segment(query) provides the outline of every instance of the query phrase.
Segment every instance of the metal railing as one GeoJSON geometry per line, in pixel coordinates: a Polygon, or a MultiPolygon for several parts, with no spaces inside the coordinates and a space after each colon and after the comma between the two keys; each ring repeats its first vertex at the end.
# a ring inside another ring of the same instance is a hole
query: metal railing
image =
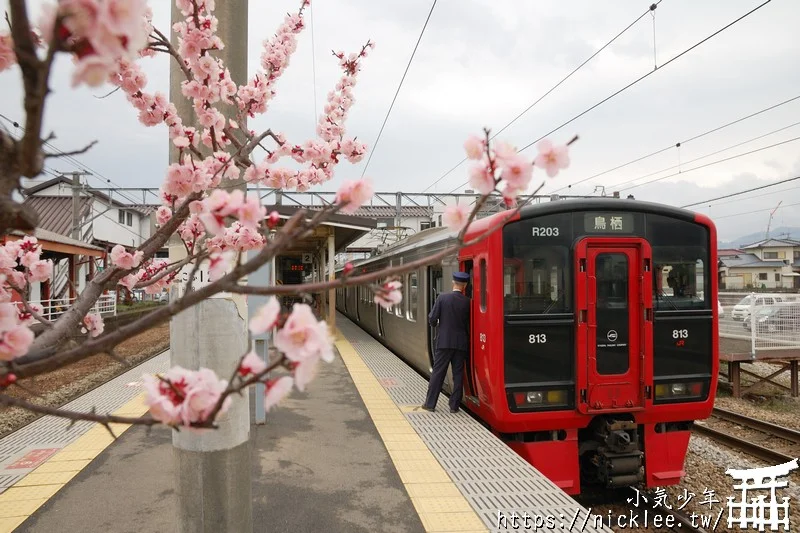
{"type": "Polygon", "coordinates": [[[800,293],[743,293],[721,292],[719,296],[719,303],[722,309],[719,321],[719,333],[721,337],[749,341],[752,355],[761,350],[777,350],[800,349],[800,293]]]}
{"type": "MultiPolygon", "coordinates": [[[[30,304],[38,306],[42,309],[41,316],[49,321],[56,320],[70,308],[75,300],[75,298],[63,298],[57,299],[31,301],[30,304]]],[[[89,312],[99,313],[102,315],[116,315],[117,311],[117,297],[115,292],[110,292],[112,293],[101,295],[89,312]]],[[[22,302],[15,302],[18,307],[22,309],[22,302]]]]}

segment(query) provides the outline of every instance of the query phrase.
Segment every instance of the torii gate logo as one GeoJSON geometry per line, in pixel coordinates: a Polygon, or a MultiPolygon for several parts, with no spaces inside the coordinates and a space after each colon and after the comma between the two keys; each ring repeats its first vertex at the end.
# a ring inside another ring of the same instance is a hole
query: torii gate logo
{"type": "Polygon", "coordinates": [[[734,497],[727,497],[729,510],[728,525],[731,529],[735,523],[741,529],[751,526],[763,532],[767,527],[774,532],[782,525],[785,532],[789,530],[789,497],[783,497],[779,503],[775,490],[786,488],[789,484],[788,480],[779,480],[788,477],[790,472],[798,468],[798,458],[776,466],[741,470],[731,469],[726,470],[726,474],[742,482],[732,488],[741,491],[741,500],[736,502],[734,497]],[[769,491],[769,501],[764,493],[755,497],[749,491],[769,491]],[[733,514],[738,508],[739,513],[738,518],[733,514]]]}

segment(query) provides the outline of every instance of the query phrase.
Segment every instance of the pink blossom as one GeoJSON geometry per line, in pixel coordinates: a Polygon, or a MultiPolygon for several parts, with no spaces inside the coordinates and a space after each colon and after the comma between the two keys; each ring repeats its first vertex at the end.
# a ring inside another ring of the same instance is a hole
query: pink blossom
{"type": "Polygon", "coordinates": [[[443,217],[443,224],[448,227],[458,231],[460,231],[467,225],[471,210],[466,204],[459,204],[454,206],[449,206],[444,210],[443,217]]]}
{"type": "Polygon", "coordinates": [[[143,256],[143,252],[137,251],[132,254],[126,251],[122,245],[116,245],[111,249],[110,257],[112,264],[124,270],[129,270],[138,267],[143,256]]]}
{"type": "Polygon", "coordinates": [[[254,334],[261,334],[266,332],[274,326],[280,313],[280,304],[276,298],[270,297],[268,301],[265,305],[261,306],[255,316],[249,321],[249,329],[254,334]]]}
{"type": "Polygon", "coordinates": [[[323,321],[318,321],[315,317],[310,306],[296,303],[284,326],[275,336],[275,346],[292,361],[301,362],[311,359],[321,358],[328,362],[333,361],[332,342],[327,324],[323,321]]]}
{"type": "Polygon", "coordinates": [[[14,44],[10,34],[2,34],[0,37],[0,72],[5,70],[16,64],[16,56],[14,50],[14,44]]]}
{"type": "Polygon", "coordinates": [[[99,313],[90,313],[85,316],[83,320],[84,327],[81,331],[86,332],[88,328],[88,334],[92,337],[97,337],[103,332],[104,328],[104,323],[102,318],[99,313]]]}
{"type": "Polygon", "coordinates": [[[277,379],[267,381],[265,395],[265,410],[268,412],[273,407],[279,404],[291,391],[294,381],[291,376],[283,376],[277,379]]]}
{"type": "MultiPolygon", "coordinates": [[[[144,0],[104,0],[100,6],[98,19],[100,23],[104,24],[106,28],[116,35],[124,36],[130,39],[136,39],[142,32],[142,21],[145,15],[147,5],[144,0]]],[[[142,43],[136,43],[137,48],[143,45],[142,43]]]]}
{"type": "Polygon", "coordinates": [[[27,285],[26,279],[24,274],[17,270],[10,270],[5,273],[7,276],[7,281],[13,288],[18,289],[24,289],[27,285]]]}
{"type": "Polygon", "coordinates": [[[18,325],[0,332],[0,360],[9,361],[26,354],[30,347],[34,339],[34,333],[24,325],[18,325]]]}
{"type": "Polygon", "coordinates": [[[105,56],[95,55],[90,55],[79,60],[73,73],[72,86],[74,87],[83,83],[90,87],[98,87],[107,81],[108,77],[114,71],[114,63],[105,56]]]}
{"type": "Polygon", "coordinates": [[[173,139],[173,144],[178,148],[186,148],[190,145],[188,137],[180,136],[173,139]]]}
{"type": "Polygon", "coordinates": [[[261,203],[257,196],[251,196],[244,201],[238,210],[237,215],[242,225],[255,230],[264,218],[266,214],[266,209],[261,203]]]}
{"type": "MultiPolygon", "coordinates": [[[[219,379],[211,369],[201,368],[195,373],[194,378],[187,389],[181,412],[181,419],[185,425],[206,420],[227,387],[227,381],[219,379]]],[[[226,398],[220,413],[224,412],[230,404],[230,398],[226,398]]]]}
{"type": "Polygon", "coordinates": [[[481,194],[484,195],[491,193],[495,188],[495,181],[494,177],[484,161],[471,167],[469,171],[470,179],[469,184],[481,194]]]}
{"type": "Polygon", "coordinates": [[[467,154],[468,159],[478,160],[483,156],[486,144],[485,140],[475,135],[470,135],[464,143],[464,148],[467,154]]]}
{"type": "Polygon", "coordinates": [[[118,284],[124,286],[129,290],[133,290],[133,289],[140,280],[140,277],[143,272],[141,271],[135,274],[133,273],[126,276],[119,280],[118,284]]]}
{"type": "Polygon", "coordinates": [[[3,331],[11,329],[17,325],[18,315],[18,310],[16,304],[6,303],[0,303],[0,331],[3,331]]]}
{"type": "MultiPolygon", "coordinates": [[[[175,366],[165,373],[162,378],[146,374],[143,378],[143,386],[146,393],[145,404],[149,406],[151,415],[157,420],[169,425],[190,424],[205,421],[215,406],[227,386],[227,381],[218,379],[214,372],[206,368],[195,371],[187,370],[179,366],[175,366]]],[[[224,414],[230,406],[230,398],[225,399],[218,414],[224,414]]]]}
{"type": "Polygon", "coordinates": [[[345,213],[353,213],[374,195],[374,191],[371,180],[368,178],[356,181],[347,181],[338,189],[335,202],[343,207],[339,209],[345,213]]]}
{"type": "Polygon", "coordinates": [[[499,164],[503,164],[504,162],[513,158],[517,155],[517,151],[515,147],[504,141],[497,141],[494,147],[494,151],[495,157],[499,164]]]}
{"type": "Polygon", "coordinates": [[[30,282],[42,282],[51,278],[53,274],[53,264],[51,260],[37,260],[30,265],[29,270],[29,278],[30,282]]]}
{"type": "Polygon", "coordinates": [[[402,294],[400,290],[403,284],[399,281],[391,281],[384,284],[379,291],[377,291],[374,297],[374,302],[386,309],[390,309],[394,305],[399,304],[402,300],[402,294]]]}
{"type": "Polygon", "coordinates": [[[537,144],[537,148],[539,152],[534,162],[535,165],[546,170],[547,175],[552,178],[556,176],[559,170],[567,168],[570,162],[569,158],[567,145],[555,146],[549,139],[544,139],[537,144]]]}
{"type": "MultiPolygon", "coordinates": [[[[36,320],[33,315],[33,313],[29,312],[22,308],[19,308],[18,313],[18,320],[20,325],[28,327],[33,324],[36,320]]],[[[43,307],[37,304],[32,304],[28,303],[31,310],[41,316],[43,312],[43,307]]]]}
{"type": "Polygon", "coordinates": [[[0,246],[0,269],[11,269],[16,268],[17,264],[16,257],[17,251],[13,251],[9,250],[8,245],[4,246],[0,246]]]}
{"type": "Polygon", "coordinates": [[[255,376],[267,369],[266,364],[261,357],[252,350],[245,355],[240,364],[238,372],[241,376],[246,377],[251,374],[255,376]]]}
{"type": "Polygon", "coordinates": [[[528,186],[532,178],[533,164],[522,155],[517,155],[503,161],[501,164],[502,171],[501,178],[506,181],[508,187],[518,191],[524,191],[528,186]]]}
{"type": "Polygon", "coordinates": [[[220,253],[212,254],[209,259],[209,281],[213,282],[219,280],[229,272],[236,255],[234,251],[225,251],[220,253]]]}
{"type": "Polygon", "coordinates": [[[300,392],[304,392],[307,385],[315,378],[318,367],[318,359],[312,359],[298,364],[297,365],[294,370],[294,379],[296,387],[300,392]]]}
{"type": "Polygon", "coordinates": [[[160,206],[157,210],[156,214],[156,218],[158,225],[163,225],[167,223],[171,219],[172,215],[172,210],[165,206],[160,206]]]}

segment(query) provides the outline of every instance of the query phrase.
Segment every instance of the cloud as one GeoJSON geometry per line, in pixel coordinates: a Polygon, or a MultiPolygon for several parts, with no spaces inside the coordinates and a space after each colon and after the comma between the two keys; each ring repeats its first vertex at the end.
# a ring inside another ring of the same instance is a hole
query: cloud
{"type": "MultiPolygon", "coordinates": [[[[571,150],[572,166],[546,187],[549,192],[668,146],[682,145],[573,188],[575,193],[591,194],[597,184],[611,191],[615,186],[651,173],[653,179],[676,171],[662,170],[677,165],[685,172],[690,161],[792,123],[800,111],[800,100],[688,143],[689,138],[796,95],[800,80],[795,23],[800,12],[797,2],[772,3],[665,67],[667,60],[753,8],[752,2],[736,0],[711,5],[682,0],[661,3],[655,13],[655,50],[660,69],[641,82],[551,134],[560,143],[579,133],[581,139],[571,150]]],[[[462,139],[486,126],[496,132],[646,10],[646,4],[543,1],[522,3],[511,0],[474,0],[437,4],[367,170],[379,190],[422,191],[463,158],[462,139]]],[[[330,50],[356,51],[370,37],[378,46],[365,62],[355,90],[356,101],[347,126],[349,134],[373,145],[430,8],[430,0],[383,1],[341,0],[313,3],[313,51],[310,26],[300,37],[299,45],[267,114],[248,123],[250,128],[283,130],[291,140],[302,141],[313,136],[316,117],[340,73],[330,50]]],[[[159,186],[167,163],[167,135],[164,127],[145,129],[136,121],[136,114],[120,92],[98,100],[107,90],[69,89],[70,61],[61,57],[54,72],[45,125],[59,136],[55,144],[66,151],[98,138],[101,144],[79,159],[99,174],[89,182],[99,186],[107,177],[124,186],[159,186]]],[[[521,148],[653,69],[653,20],[649,13],[614,43],[500,135],[521,148]]],[[[800,174],[795,142],[632,189],[636,197],[680,205],[800,174]]],[[[272,2],[250,2],[248,67],[251,74],[258,68],[262,41],[270,36],[287,12],[295,10],[300,1],[279,0],[272,2]]],[[[764,213],[736,214],[766,208],[785,196],[787,205],[797,201],[797,190],[709,208],[719,219],[720,234],[732,236],[766,221],[764,213]]],[[[23,117],[19,69],[0,74],[0,112],[17,121],[23,117]]],[[[698,161],[695,166],[798,136],[799,126],[698,161]]],[[[168,59],[144,60],[150,90],[168,91],[168,59]]],[[[455,189],[468,178],[463,164],[431,189],[442,193],[455,189]]],[[[367,159],[357,165],[341,164],[328,191],[343,180],[361,176],[367,159]]],[[[169,28],[167,2],[153,2],[157,27],[169,28]]],[[[779,211],[790,226],[800,210],[788,207],[779,211]]],[[[70,171],[75,168],[67,161],[57,161],[53,170],[70,171]]],[[[36,13],[42,2],[34,1],[31,11],[36,13]]]]}

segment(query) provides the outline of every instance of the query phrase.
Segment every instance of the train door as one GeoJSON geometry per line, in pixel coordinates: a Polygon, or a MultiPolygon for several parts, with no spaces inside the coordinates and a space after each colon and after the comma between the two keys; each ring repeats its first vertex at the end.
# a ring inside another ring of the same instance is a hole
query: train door
{"type": "Polygon", "coordinates": [[[474,296],[479,294],[476,285],[480,282],[474,278],[475,271],[472,258],[460,262],[460,270],[470,275],[470,282],[467,286],[465,294],[471,299],[470,320],[470,354],[465,363],[465,384],[464,397],[467,399],[477,403],[477,394],[475,390],[474,369],[474,356],[476,349],[479,344],[477,341],[476,322],[477,316],[480,311],[480,303],[474,296]]]}
{"type": "Polygon", "coordinates": [[[432,266],[428,268],[428,306],[425,320],[428,324],[429,354],[430,367],[432,372],[433,363],[436,349],[436,345],[437,327],[431,326],[428,322],[427,317],[430,313],[438,295],[442,293],[443,285],[443,275],[441,266],[432,266]]]}
{"type": "Polygon", "coordinates": [[[641,239],[599,239],[588,238],[580,242],[576,251],[578,286],[576,293],[579,330],[577,349],[579,365],[579,410],[584,413],[626,411],[644,408],[646,372],[653,372],[645,363],[652,360],[652,293],[651,254],[649,244],[641,239]]]}

